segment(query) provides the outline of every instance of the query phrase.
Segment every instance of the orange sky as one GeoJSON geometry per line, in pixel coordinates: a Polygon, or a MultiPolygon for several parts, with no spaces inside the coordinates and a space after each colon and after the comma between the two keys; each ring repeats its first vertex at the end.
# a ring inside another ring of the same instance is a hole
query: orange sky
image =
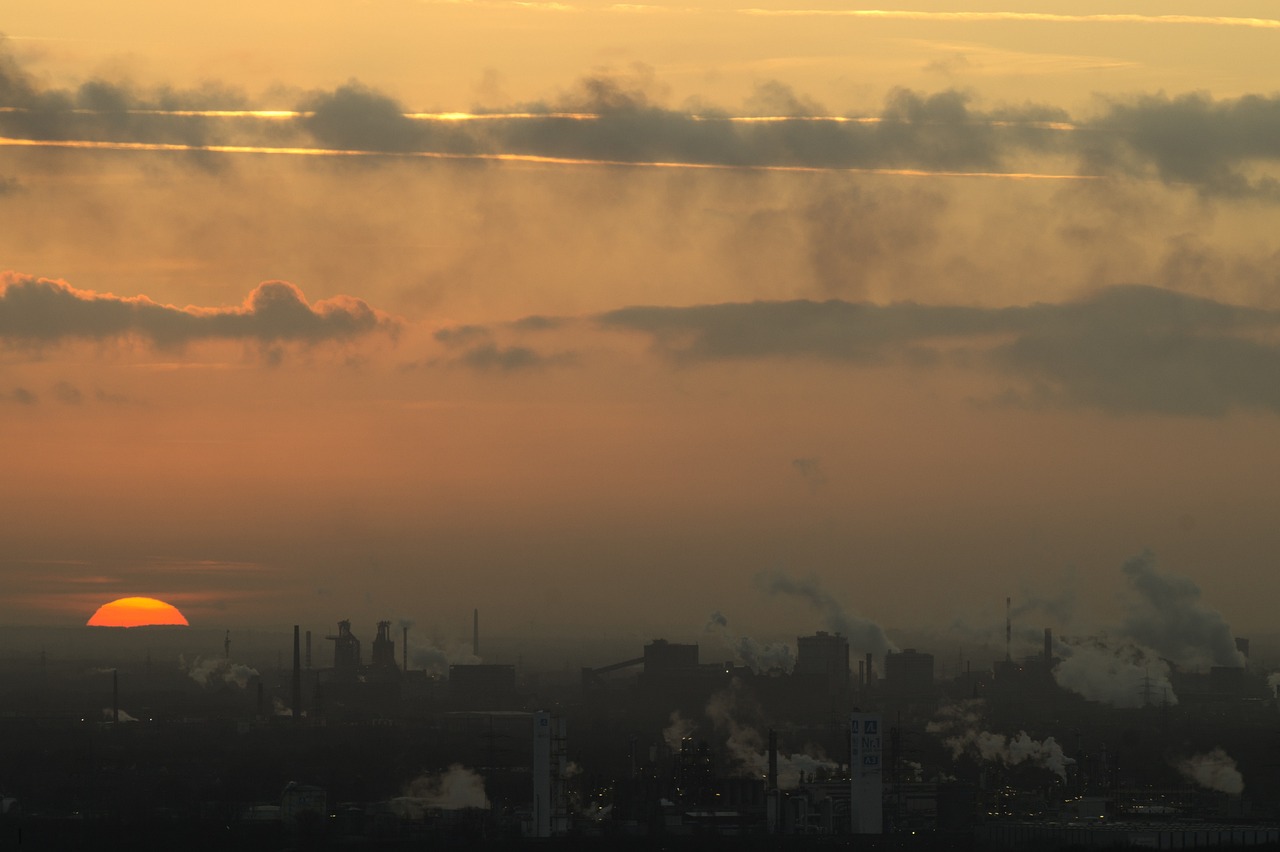
{"type": "Polygon", "coordinates": [[[189,18],[156,3],[15,0],[0,50],[0,408],[0,562],[11,581],[0,619],[80,625],[102,602],[130,595],[158,596],[204,627],[392,619],[452,625],[474,605],[509,630],[697,639],[712,610],[761,635],[805,633],[824,626],[813,609],[763,592],[759,577],[773,571],[814,578],[858,614],[887,626],[984,631],[1001,620],[1001,598],[1076,601],[1032,616],[1065,631],[1106,627],[1129,594],[1119,566],[1149,548],[1162,570],[1189,578],[1240,632],[1267,629],[1278,542],[1280,373],[1277,19],[1266,3],[1005,3],[1006,18],[931,16],[955,4],[808,5],[805,15],[760,14],[769,4],[439,3],[227,3],[189,18]],[[414,112],[510,112],[502,119],[442,122],[414,112]],[[283,118],[223,114],[236,110],[293,110],[283,118]]]}

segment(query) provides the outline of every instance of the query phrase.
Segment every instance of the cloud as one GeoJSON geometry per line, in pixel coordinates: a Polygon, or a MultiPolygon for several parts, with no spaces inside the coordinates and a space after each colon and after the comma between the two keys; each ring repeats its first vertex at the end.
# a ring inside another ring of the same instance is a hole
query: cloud
{"type": "Polygon", "coordinates": [[[160,346],[176,346],[202,339],[254,340],[264,343],[292,341],[311,343],[352,338],[373,333],[395,334],[397,322],[359,299],[343,295],[309,305],[298,286],[282,281],[268,281],[257,286],[239,307],[179,307],[159,304],[144,296],[124,297],[75,288],[65,282],[7,272],[0,274],[0,339],[11,343],[34,344],[74,339],[105,339],[136,336],[160,346]]]}
{"type": "MultiPolygon", "coordinates": [[[[604,71],[584,76],[558,96],[479,113],[420,114],[357,79],[267,111],[253,111],[245,94],[213,83],[190,91],[162,87],[144,92],[131,85],[98,78],[67,89],[45,87],[0,45],[0,135],[23,143],[136,148],[151,145],[201,154],[195,161],[206,166],[221,155],[247,151],[297,155],[333,153],[401,156],[528,159],[561,164],[588,163],[727,168],[842,169],[884,172],[1030,175],[1028,158],[1048,153],[1064,157],[1069,170],[1042,173],[1054,177],[1105,176],[1148,178],[1191,188],[1206,196],[1280,201],[1280,179],[1254,171],[1280,160],[1280,95],[1249,95],[1216,99],[1206,94],[1145,94],[1102,102],[1095,115],[1076,115],[1042,104],[983,106],[970,93],[952,88],[931,92],[895,89],[876,114],[830,114],[810,98],[779,81],[764,80],[737,110],[713,106],[677,110],[663,104],[667,93],[650,68],[623,73],[604,71]]],[[[1280,28],[1280,21],[1206,16],[1074,15],[890,12],[870,10],[739,10],[756,14],[828,14],[994,20],[1127,21],[1280,28]]]]}
{"type": "Polygon", "coordinates": [[[1266,96],[1251,94],[1231,99],[1215,99],[1203,92],[1172,97],[1163,94],[1139,96],[1131,101],[1110,103],[1108,111],[1091,126],[1104,135],[1084,151],[1094,165],[1112,170],[1125,169],[1139,174],[1151,169],[1166,183],[1189,184],[1209,195],[1261,198],[1280,202],[1280,181],[1268,176],[1250,178],[1244,170],[1252,164],[1280,159],[1280,95],[1266,96]],[[1120,145],[1106,144],[1113,133],[1120,145]]]}
{"type": "Polygon", "coordinates": [[[998,400],[1003,403],[1092,407],[1110,411],[1216,416],[1238,407],[1280,412],[1280,346],[1273,340],[1280,326],[1279,312],[1231,305],[1152,287],[1122,286],[1105,289],[1083,299],[1055,304],[988,308],[900,303],[881,305],[838,300],[730,303],[686,307],[636,306],[599,314],[600,325],[647,334],[657,352],[678,362],[805,357],[864,365],[927,364],[952,356],[959,363],[980,363],[1029,382],[1034,396],[1014,391],[998,400]]]}
{"type": "Polygon", "coordinates": [[[7,392],[0,392],[0,402],[5,402],[28,406],[35,405],[38,401],[38,396],[33,392],[26,388],[18,386],[7,392]]]}

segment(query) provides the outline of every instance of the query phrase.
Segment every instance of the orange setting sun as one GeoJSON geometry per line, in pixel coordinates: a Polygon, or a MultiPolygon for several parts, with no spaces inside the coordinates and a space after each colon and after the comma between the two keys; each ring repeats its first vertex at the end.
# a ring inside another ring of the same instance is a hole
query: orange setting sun
{"type": "Polygon", "coordinates": [[[175,625],[188,626],[188,620],[175,606],[153,598],[143,597],[127,597],[110,602],[99,607],[87,622],[87,626],[131,627],[163,625],[175,625]]]}

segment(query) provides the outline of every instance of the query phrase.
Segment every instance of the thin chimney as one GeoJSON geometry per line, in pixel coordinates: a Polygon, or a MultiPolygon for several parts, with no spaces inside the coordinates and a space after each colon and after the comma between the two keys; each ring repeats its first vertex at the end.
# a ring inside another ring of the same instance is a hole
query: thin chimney
{"type": "Polygon", "coordinates": [[[113,668],[113,687],[112,710],[112,719],[113,723],[119,723],[119,708],[118,671],[113,668]]]}
{"type": "Polygon", "coordinates": [[[479,658],[480,654],[479,653],[480,648],[479,639],[479,625],[478,608],[473,610],[473,656],[479,658]]]}
{"type": "Polygon", "coordinates": [[[1011,598],[1007,597],[1006,600],[1006,662],[1011,662],[1011,598]]]}
{"type": "Polygon", "coordinates": [[[301,663],[300,628],[297,624],[293,627],[293,660],[292,683],[292,715],[295,722],[300,722],[302,709],[301,680],[301,663]]]}
{"type": "Polygon", "coordinates": [[[407,625],[403,627],[402,642],[402,669],[406,674],[408,670],[407,665],[407,639],[408,627],[407,625]]]}

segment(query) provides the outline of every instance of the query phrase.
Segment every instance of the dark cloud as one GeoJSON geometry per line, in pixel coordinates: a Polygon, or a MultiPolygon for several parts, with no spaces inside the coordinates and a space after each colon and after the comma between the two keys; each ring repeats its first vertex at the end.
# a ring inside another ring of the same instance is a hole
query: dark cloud
{"type": "Polygon", "coordinates": [[[38,401],[38,397],[34,393],[27,389],[22,387],[16,387],[8,392],[0,392],[0,402],[6,402],[23,405],[35,405],[38,401]]]}
{"type": "Polygon", "coordinates": [[[235,307],[179,307],[157,304],[144,296],[122,297],[75,289],[65,282],[10,273],[0,274],[0,340],[30,344],[74,338],[101,339],[136,335],[162,346],[173,346],[204,338],[245,339],[268,343],[287,341],[317,342],[355,337],[375,332],[395,333],[396,322],[359,299],[344,296],[309,304],[298,287],[283,281],[264,282],[253,290],[242,305],[235,307]]]}
{"type": "Polygon", "coordinates": [[[484,343],[466,350],[454,362],[474,369],[510,372],[545,366],[549,364],[562,362],[564,357],[544,356],[529,348],[521,346],[502,347],[492,343],[484,343]]]}
{"type": "Polygon", "coordinates": [[[1280,96],[1245,95],[1238,98],[1216,100],[1206,94],[1189,94],[1171,98],[1163,94],[1143,96],[1131,101],[1111,103],[1107,112],[1091,126],[1102,133],[1085,151],[1100,166],[1142,172],[1152,168],[1165,182],[1190,184],[1208,195],[1251,196],[1274,201],[1280,200],[1280,183],[1270,177],[1250,177],[1246,171],[1251,164],[1280,160],[1280,96]]]}
{"type": "Polygon", "coordinates": [[[9,109],[0,113],[0,135],[40,140],[67,140],[194,145],[231,144],[241,139],[252,120],[179,113],[207,110],[241,110],[251,106],[244,94],[212,83],[191,91],[164,87],[144,92],[128,84],[99,79],[88,80],[73,90],[44,87],[18,64],[0,39],[0,105],[9,109]]]}
{"type": "Polygon", "coordinates": [[[353,81],[331,92],[315,94],[300,106],[311,114],[299,120],[321,145],[338,149],[399,152],[419,150],[426,141],[425,125],[406,117],[404,107],[392,99],[353,81]]]}
{"type": "Polygon", "coordinates": [[[491,332],[486,327],[475,325],[461,325],[442,328],[433,333],[433,337],[439,342],[447,346],[457,346],[473,344],[479,341],[488,340],[491,336],[491,332]]]}
{"type": "Polygon", "coordinates": [[[508,154],[601,161],[729,166],[1001,172],[1024,168],[1029,154],[1054,152],[1085,174],[1149,177],[1212,196],[1280,201],[1280,181],[1262,172],[1280,160],[1280,94],[1216,99],[1206,94],[1150,95],[1105,102],[1095,117],[1075,116],[1042,104],[979,106],[968,93],[952,89],[926,93],[901,88],[891,93],[878,114],[846,121],[781,82],[763,81],[741,107],[747,117],[764,115],[791,120],[735,123],[727,111],[704,105],[694,110],[665,107],[663,89],[645,69],[629,75],[602,73],[586,76],[558,97],[501,110],[519,115],[473,122],[423,121],[408,115],[404,104],[357,81],[306,96],[296,106],[303,114],[291,122],[264,122],[248,117],[177,114],[193,110],[243,110],[252,104],[242,93],[213,85],[191,90],[157,89],[146,91],[115,81],[94,78],[73,89],[45,88],[0,45],[0,107],[0,134],[27,139],[150,143],[300,145],[373,153],[508,154]],[[563,113],[591,114],[587,121],[563,113]]]}
{"type": "Polygon", "coordinates": [[[60,381],[54,385],[54,396],[60,402],[70,405],[79,405],[83,402],[84,396],[82,392],[76,387],[67,381],[60,381]]]}
{"type": "Polygon", "coordinates": [[[1280,347],[1274,340],[1280,328],[1280,312],[1234,306],[1154,287],[1111,287],[1081,301],[1000,308],[853,303],[840,300],[736,303],[686,307],[628,307],[598,316],[604,326],[649,334],[657,351],[678,361],[805,357],[865,364],[930,364],[949,354],[953,362],[994,366],[1031,384],[1029,393],[1012,392],[1003,398],[1004,403],[1080,405],[1114,411],[1216,416],[1236,407],[1280,411],[1280,347]]]}

